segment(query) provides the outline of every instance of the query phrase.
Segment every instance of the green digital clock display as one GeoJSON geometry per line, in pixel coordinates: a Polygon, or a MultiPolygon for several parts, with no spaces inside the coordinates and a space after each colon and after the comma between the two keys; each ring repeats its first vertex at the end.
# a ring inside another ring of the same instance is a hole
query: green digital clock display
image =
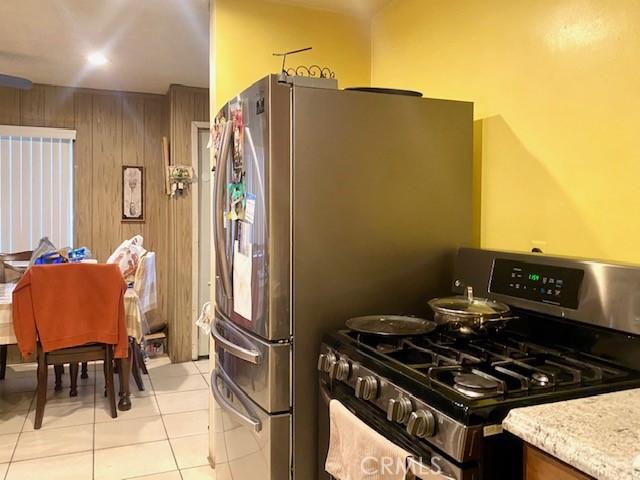
{"type": "Polygon", "coordinates": [[[540,280],[540,276],[541,275],[537,274],[530,273],[529,276],[529,280],[534,281],[538,281],[540,280]]]}

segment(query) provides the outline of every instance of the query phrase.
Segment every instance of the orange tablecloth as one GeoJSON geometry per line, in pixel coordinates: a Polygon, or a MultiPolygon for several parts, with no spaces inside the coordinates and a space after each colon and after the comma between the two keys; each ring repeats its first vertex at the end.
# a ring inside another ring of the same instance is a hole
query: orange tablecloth
{"type": "MultiPolygon", "coordinates": [[[[0,345],[13,344],[17,343],[13,329],[12,314],[12,292],[15,286],[14,283],[0,284],[0,345]]],[[[129,288],[125,294],[124,300],[125,304],[125,322],[127,327],[128,335],[139,339],[142,331],[140,309],[138,305],[138,298],[133,289],[129,288]]]]}

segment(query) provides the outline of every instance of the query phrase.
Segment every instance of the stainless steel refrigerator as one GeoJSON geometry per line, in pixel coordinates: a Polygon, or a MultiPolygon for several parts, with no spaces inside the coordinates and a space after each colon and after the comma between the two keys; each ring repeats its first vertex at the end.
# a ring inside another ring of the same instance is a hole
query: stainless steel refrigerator
{"type": "Polygon", "coordinates": [[[473,108],[472,103],[336,89],[335,82],[273,76],[263,78],[226,104],[217,117],[215,128],[216,176],[213,213],[216,266],[214,339],[216,360],[211,385],[220,410],[216,418],[216,468],[228,470],[234,480],[311,480],[323,469],[317,459],[317,357],[323,332],[341,328],[350,316],[381,313],[418,314],[427,311],[426,299],[448,293],[456,248],[472,243],[472,142],[473,108]]]}

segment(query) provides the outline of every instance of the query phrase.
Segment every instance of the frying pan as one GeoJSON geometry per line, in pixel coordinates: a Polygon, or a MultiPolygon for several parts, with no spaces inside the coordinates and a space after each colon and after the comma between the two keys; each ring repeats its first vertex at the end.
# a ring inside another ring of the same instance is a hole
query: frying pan
{"type": "Polygon", "coordinates": [[[420,318],[395,315],[371,315],[356,317],[347,320],[346,325],[349,329],[359,332],[384,336],[402,336],[428,334],[437,328],[436,322],[420,318]]]}

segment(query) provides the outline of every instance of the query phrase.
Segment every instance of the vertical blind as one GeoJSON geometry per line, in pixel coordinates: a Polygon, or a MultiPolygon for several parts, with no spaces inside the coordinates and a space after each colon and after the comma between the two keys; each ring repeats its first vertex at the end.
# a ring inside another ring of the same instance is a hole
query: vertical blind
{"type": "Polygon", "coordinates": [[[42,237],[48,237],[57,248],[73,245],[73,143],[75,139],[75,130],[9,126],[0,126],[0,252],[15,252],[34,249],[42,237]]]}

